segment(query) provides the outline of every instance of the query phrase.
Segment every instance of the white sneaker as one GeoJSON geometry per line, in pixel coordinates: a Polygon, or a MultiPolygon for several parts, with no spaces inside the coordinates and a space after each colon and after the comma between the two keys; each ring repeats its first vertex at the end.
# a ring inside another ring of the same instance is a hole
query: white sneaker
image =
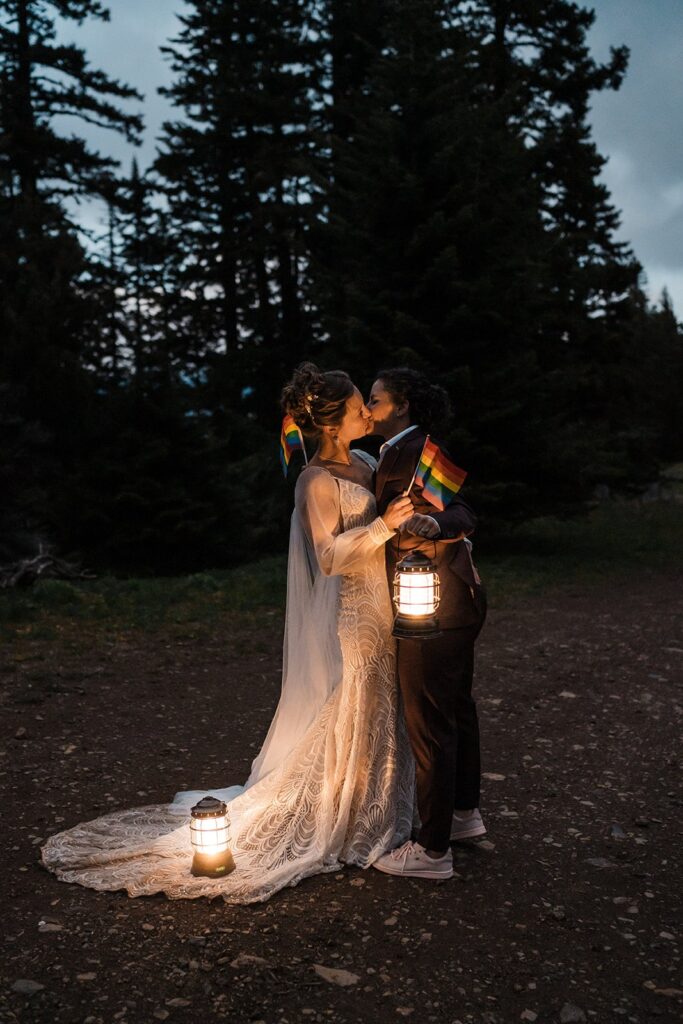
{"type": "Polygon", "coordinates": [[[427,855],[424,847],[417,843],[409,840],[401,846],[379,857],[372,866],[385,873],[408,877],[417,877],[433,879],[450,879],[453,875],[453,858],[450,849],[442,857],[434,858],[427,855]]]}
{"type": "Polygon", "coordinates": [[[450,837],[451,841],[456,841],[481,836],[486,834],[486,830],[479,810],[475,808],[472,813],[462,817],[458,812],[454,812],[451,828],[450,837]]]}

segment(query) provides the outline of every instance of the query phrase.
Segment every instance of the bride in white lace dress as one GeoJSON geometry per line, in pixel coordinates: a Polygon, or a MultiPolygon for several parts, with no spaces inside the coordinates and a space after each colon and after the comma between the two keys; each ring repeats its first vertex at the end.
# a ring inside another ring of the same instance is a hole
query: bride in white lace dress
{"type": "Polygon", "coordinates": [[[117,811],[52,836],[42,849],[42,863],[62,880],[101,890],[125,889],[132,897],[163,892],[170,898],[221,897],[227,902],[246,903],[265,900],[280,889],[313,874],[338,870],[343,863],[367,867],[384,852],[409,839],[413,818],[414,767],[399,705],[392,626],[393,617],[385,569],[384,543],[413,511],[409,498],[399,498],[378,518],[372,490],[373,459],[363,453],[350,451],[349,443],[369,431],[372,417],[347,375],[337,371],[322,373],[311,364],[302,364],[283,392],[283,405],[303,430],[319,439],[319,450],[298,479],[291,525],[282,694],[267,737],[244,786],[176,794],[172,803],[117,811]],[[217,879],[191,875],[190,807],[206,794],[226,801],[234,871],[217,879]]]}

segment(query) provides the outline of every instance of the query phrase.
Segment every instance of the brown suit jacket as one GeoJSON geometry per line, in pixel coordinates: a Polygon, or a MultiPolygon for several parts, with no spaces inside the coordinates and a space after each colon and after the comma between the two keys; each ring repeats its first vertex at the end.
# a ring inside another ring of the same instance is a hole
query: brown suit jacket
{"type": "MultiPolygon", "coordinates": [[[[476,526],[476,516],[470,507],[457,495],[444,511],[440,512],[422,496],[420,486],[414,484],[410,494],[416,512],[430,516],[438,523],[441,530],[440,538],[430,540],[407,533],[396,533],[386,545],[387,571],[390,587],[393,583],[396,563],[411,550],[419,549],[435,561],[441,582],[441,601],[437,614],[440,626],[445,629],[469,626],[479,623],[485,614],[485,594],[482,586],[477,581],[466,545],[461,538],[472,533],[476,526]]],[[[405,490],[412,478],[427,435],[418,427],[386,450],[376,472],[375,492],[379,515],[383,513],[390,502],[405,490]]]]}

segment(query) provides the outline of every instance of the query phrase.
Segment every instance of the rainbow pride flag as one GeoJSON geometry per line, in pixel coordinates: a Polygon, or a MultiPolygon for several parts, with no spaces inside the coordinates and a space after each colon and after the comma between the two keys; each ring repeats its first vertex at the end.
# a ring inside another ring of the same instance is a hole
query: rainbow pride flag
{"type": "Polygon", "coordinates": [[[291,415],[287,414],[284,418],[282,424],[280,443],[280,459],[284,475],[287,476],[288,466],[293,453],[300,449],[303,453],[305,462],[307,463],[307,456],[302,434],[291,415]]]}
{"type": "Polygon", "coordinates": [[[423,496],[441,511],[445,509],[460,489],[468,473],[458,467],[446,457],[437,445],[428,436],[425,443],[415,474],[414,481],[421,485],[423,496]]]}

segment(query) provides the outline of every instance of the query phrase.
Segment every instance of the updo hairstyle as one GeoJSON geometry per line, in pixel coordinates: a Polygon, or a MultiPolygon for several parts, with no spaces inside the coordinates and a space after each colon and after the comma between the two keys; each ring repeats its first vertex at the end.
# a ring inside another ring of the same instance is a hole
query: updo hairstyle
{"type": "Polygon", "coordinates": [[[376,376],[397,406],[408,400],[411,424],[418,424],[428,433],[435,431],[441,434],[447,428],[452,414],[449,396],[442,386],[431,384],[425,375],[419,371],[404,366],[380,371],[376,376]]]}
{"type": "Polygon", "coordinates": [[[283,410],[291,416],[304,434],[314,437],[320,437],[323,426],[337,426],[341,424],[346,411],[346,402],[354,394],[354,385],[346,372],[337,370],[331,371],[322,371],[312,362],[303,362],[296,369],[291,379],[282,389],[281,402],[283,410]]]}

